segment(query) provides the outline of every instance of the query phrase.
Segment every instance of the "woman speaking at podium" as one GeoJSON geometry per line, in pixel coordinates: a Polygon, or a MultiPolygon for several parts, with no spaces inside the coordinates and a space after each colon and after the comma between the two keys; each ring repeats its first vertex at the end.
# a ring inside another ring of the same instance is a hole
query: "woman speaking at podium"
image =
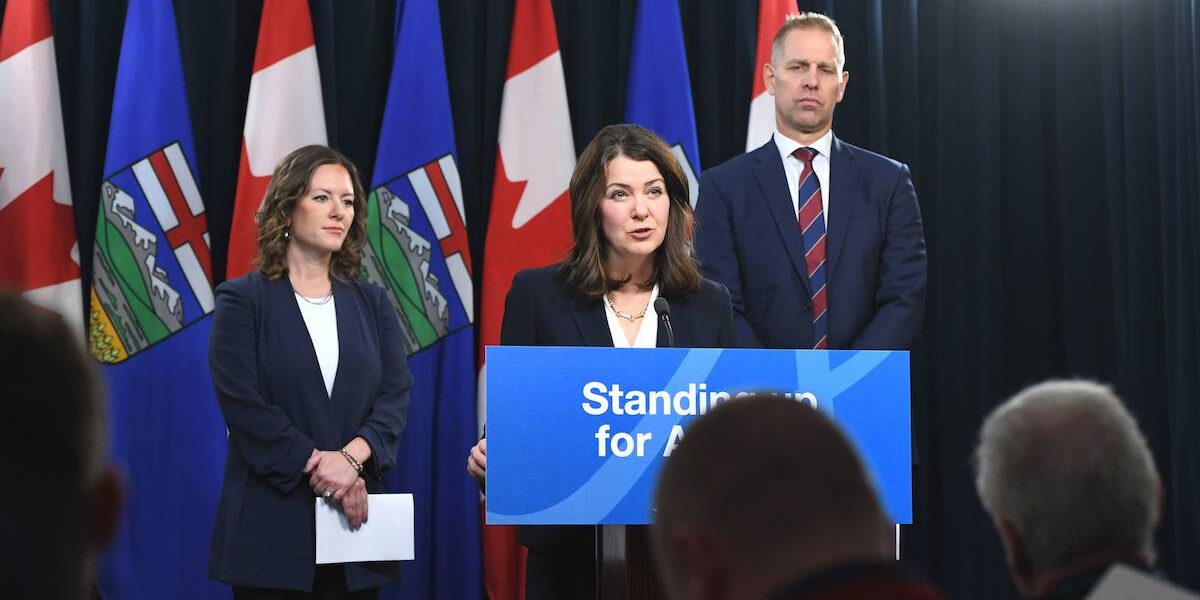
{"type": "MultiPolygon", "coordinates": [[[[680,347],[725,347],[732,344],[732,309],[728,292],[722,285],[703,279],[689,250],[693,216],[685,173],[665,142],[651,131],[634,124],[608,125],[593,138],[577,162],[569,186],[574,246],[560,264],[518,272],[506,299],[501,335],[501,345],[554,346],[667,347],[672,345],[680,347]],[[669,310],[669,325],[658,317],[669,310]]],[[[523,526],[519,532],[520,543],[528,548],[526,587],[528,600],[595,597],[595,526],[523,526]]],[[[486,472],[486,438],[472,448],[467,469],[482,482],[486,472]]]]}

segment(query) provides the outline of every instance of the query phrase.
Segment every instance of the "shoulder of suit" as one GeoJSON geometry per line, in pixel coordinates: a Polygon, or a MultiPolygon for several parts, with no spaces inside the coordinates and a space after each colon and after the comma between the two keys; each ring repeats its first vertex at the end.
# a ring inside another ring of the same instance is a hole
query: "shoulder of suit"
{"type": "MultiPolygon", "coordinates": [[[[737,155],[718,165],[704,170],[702,175],[706,176],[719,178],[729,173],[738,172],[751,168],[761,160],[760,153],[773,152],[777,154],[776,148],[773,142],[769,141],[764,145],[754,150],[737,155]]],[[[769,157],[770,153],[765,155],[769,157]]]]}
{"type": "MultiPolygon", "coordinates": [[[[689,304],[700,308],[728,306],[731,302],[728,290],[723,284],[703,277],[699,287],[696,291],[679,298],[689,304]]],[[[667,296],[673,303],[679,296],[667,296]]]]}
{"type": "Polygon", "coordinates": [[[702,278],[700,288],[697,294],[709,302],[726,304],[730,303],[730,297],[728,289],[724,284],[706,278],[702,278]]]}
{"type": "Polygon", "coordinates": [[[353,290],[362,297],[368,298],[377,305],[385,305],[388,303],[387,292],[384,288],[375,282],[359,279],[342,283],[353,290]]]}
{"type": "Polygon", "coordinates": [[[518,271],[513,280],[512,285],[514,287],[520,286],[537,288],[562,287],[562,282],[558,272],[559,263],[541,267],[525,269],[518,271]]]}
{"type": "Polygon", "coordinates": [[[381,296],[386,294],[385,289],[377,283],[366,279],[353,279],[355,280],[343,281],[342,283],[347,286],[357,290],[362,293],[374,296],[381,296]]]}
{"type": "Polygon", "coordinates": [[[226,294],[230,294],[241,297],[255,297],[270,283],[257,271],[253,271],[241,277],[224,281],[215,288],[215,295],[226,294]]]}
{"type": "Polygon", "coordinates": [[[846,142],[839,138],[837,141],[842,147],[842,151],[850,153],[853,160],[870,168],[883,169],[889,171],[898,171],[906,166],[904,164],[889,157],[846,142]]]}

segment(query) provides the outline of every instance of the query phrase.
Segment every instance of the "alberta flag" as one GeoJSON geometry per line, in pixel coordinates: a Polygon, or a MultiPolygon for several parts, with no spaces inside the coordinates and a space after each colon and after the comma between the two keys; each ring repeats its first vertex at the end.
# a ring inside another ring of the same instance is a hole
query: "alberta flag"
{"type": "Polygon", "coordinates": [[[364,265],[368,279],[384,287],[398,311],[407,343],[409,366],[418,385],[413,387],[408,422],[395,468],[388,478],[391,491],[414,493],[415,560],[404,565],[403,580],[382,590],[383,598],[428,599],[480,599],[483,590],[479,520],[478,487],[465,470],[465,455],[477,439],[473,320],[473,283],[461,186],[455,158],[455,146],[437,0],[405,0],[398,9],[397,43],[368,206],[368,245],[364,249],[364,265]]]}
{"type": "Polygon", "coordinates": [[[640,125],[653,131],[666,141],[683,167],[689,183],[689,200],[694,207],[698,191],[699,154],[688,67],[680,15],[677,0],[638,0],[627,89],[626,121],[640,125]],[[660,91],[671,90],[669,94],[660,91]]]}
{"type": "Polygon", "coordinates": [[[119,60],[103,180],[100,188],[88,333],[92,352],[104,368],[110,400],[113,455],[125,472],[129,497],[116,544],[102,560],[97,582],[105,599],[228,598],[227,588],[205,579],[214,514],[222,476],[226,437],[207,368],[207,348],[213,305],[210,245],[203,202],[196,184],[196,162],[172,2],[168,0],[130,0],[119,60]]]}

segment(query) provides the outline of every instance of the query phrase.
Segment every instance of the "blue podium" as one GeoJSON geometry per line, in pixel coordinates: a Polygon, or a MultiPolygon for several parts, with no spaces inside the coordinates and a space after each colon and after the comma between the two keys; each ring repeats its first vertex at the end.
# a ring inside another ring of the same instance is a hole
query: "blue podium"
{"type": "Polygon", "coordinates": [[[652,498],[659,471],[691,421],[714,406],[750,392],[775,392],[814,406],[832,417],[855,443],[894,522],[912,523],[911,478],[910,376],[908,352],[721,349],[639,349],[495,346],[487,348],[487,404],[488,444],[487,523],[530,525],[566,524],[599,525],[596,547],[598,599],[647,600],[660,598],[649,555],[645,529],[633,526],[652,523],[652,498]]]}
{"type": "Polygon", "coordinates": [[[912,506],[909,354],[902,351],[703,349],[637,349],[497,346],[487,348],[488,497],[486,518],[489,524],[562,524],[639,525],[651,523],[653,490],[660,467],[693,419],[715,405],[754,391],[776,392],[810,404],[832,416],[854,442],[894,523],[912,523],[912,506]]]}

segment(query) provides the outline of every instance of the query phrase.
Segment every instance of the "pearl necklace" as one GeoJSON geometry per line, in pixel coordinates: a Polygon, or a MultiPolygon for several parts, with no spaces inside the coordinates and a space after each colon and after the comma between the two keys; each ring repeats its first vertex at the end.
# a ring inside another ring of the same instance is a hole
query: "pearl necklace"
{"type": "Polygon", "coordinates": [[[617,317],[625,319],[632,323],[636,320],[644,317],[647,311],[645,307],[640,313],[632,315],[624,312],[616,307],[615,306],[611,298],[608,294],[605,294],[605,299],[609,307],[617,317]]]}

